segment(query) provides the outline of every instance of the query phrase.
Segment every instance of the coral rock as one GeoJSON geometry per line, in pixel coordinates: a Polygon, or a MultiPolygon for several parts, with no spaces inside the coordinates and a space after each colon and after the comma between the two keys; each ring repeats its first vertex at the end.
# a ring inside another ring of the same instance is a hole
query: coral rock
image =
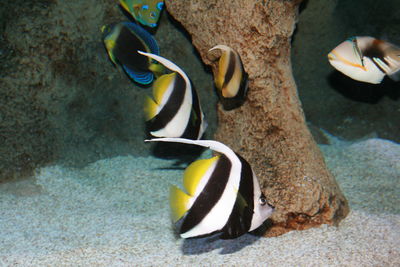
{"type": "Polygon", "coordinates": [[[254,0],[244,1],[176,1],[166,0],[167,11],[184,26],[192,38],[192,42],[198,51],[204,63],[212,66],[215,72],[216,62],[207,51],[216,44],[225,44],[236,50],[241,56],[245,68],[249,75],[249,89],[246,101],[240,108],[226,112],[219,104],[218,109],[219,123],[215,138],[229,145],[251,163],[270,203],[277,208],[271,219],[271,226],[266,233],[267,236],[276,236],[291,230],[301,230],[324,224],[336,224],[347,215],[349,210],[347,202],[331,173],[327,170],[323,157],[307,127],[292,74],[290,58],[290,43],[297,17],[299,1],[279,1],[275,0],[259,1],[254,0]]]}

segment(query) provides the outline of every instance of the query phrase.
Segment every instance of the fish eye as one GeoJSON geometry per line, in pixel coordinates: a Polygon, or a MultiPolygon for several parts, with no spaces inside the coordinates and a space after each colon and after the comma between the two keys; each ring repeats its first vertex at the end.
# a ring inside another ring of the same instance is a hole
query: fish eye
{"type": "Polygon", "coordinates": [[[147,5],[143,5],[142,8],[144,10],[148,10],[149,8],[149,6],[147,5]]]}
{"type": "Polygon", "coordinates": [[[162,9],[164,5],[164,3],[162,2],[158,2],[157,4],[157,8],[160,10],[162,10],[162,9]]]}
{"type": "Polygon", "coordinates": [[[265,206],[267,204],[267,200],[266,200],[265,196],[262,195],[261,197],[260,195],[259,202],[261,206],[265,206]]]}

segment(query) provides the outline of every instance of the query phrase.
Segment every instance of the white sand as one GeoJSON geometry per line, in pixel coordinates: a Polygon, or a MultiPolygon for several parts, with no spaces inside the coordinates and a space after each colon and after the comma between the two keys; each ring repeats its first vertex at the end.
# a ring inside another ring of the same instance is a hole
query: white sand
{"type": "Polygon", "coordinates": [[[322,146],[329,167],[336,177],[351,205],[352,211],[338,228],[326,226],[299,232],[292,232],[276,238],[258,238],[251,235],[228,241],[210,239],[184,240],[176,238],[170,222],[167,197],[169,183],[180,183],[183,170],[163,169],[172,167],[172,161],[149,158],[120,157],[99,161],[82,169],[72,169],[60,166],[47,167],[38,170],[34,178],[0,185],[0,266],[144,266],[177,265],[276,266],[400,266],[400,145],[384,140],[370,139],[359,143],[350,143],[335,141],[333,145],[322,146]]]}

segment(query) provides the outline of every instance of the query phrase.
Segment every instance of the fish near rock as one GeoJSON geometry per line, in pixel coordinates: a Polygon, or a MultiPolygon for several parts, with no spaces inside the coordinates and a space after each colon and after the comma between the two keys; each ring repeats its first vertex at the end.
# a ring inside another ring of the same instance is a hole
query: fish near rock
{"type": "Polygon", "coordinates": [[[160,75],[164,70],[163,66],[145,56],[141,55],[137,52],[139,50],[159,54],[159,48],[157,43],[153,37],[145,30],[136,24],[129,22],[122,22],[115,24],[107,25],[102,27],[103,41],[110,59],[115,65],[120,64],[129,77],[136,82],[143,85],[147,85],[153,82],[154,75],[160,75]]]}
{"type": "Polygon", "coordinates": [[[155,137],[179,137],[193,139],[200,139],[207,127],[197,93],[185,72],[175,64],[169,60],[157,55],[139,51],[140,54],[155,60],[162,64],[173,73],[163,75],[157,79],[153,85],[153,97],[147,97],[144,106],[144,110],[146,121],[146,127],[150,134],[155,137]]]}
{"type": "Polygon", "coordinates": [[[358,81],[374,84],[378,84],[382,82],[383,78],[387,75],[395,81],[400,81],[400,48],[388,42],[367,36],[358,37],[351,37],[336,47],[328,54],[328,58],[331,65],[336,69],[351,78],[358,81]]]}
{"type": "Polygon", "coordinates": [[[120,4],[125,10],[131,14],[134,19],[143,25],[154,28],[157,24],[164,6],[164,1],[156,0],[120,0],[120,4]]]}
{"type": "Polygon", "coordinates": [[[219,154],[211,158],[198,160],[189,165],[185,170],[183,179],[184,191],[175,186],[171,186],[170,195],[170,203],[172,219],[175,223],[180,222],[179,234],[183,238],[201,237],[219,233],[220,239],[234,239],[261,226],[274,210],[261,191],[259,183],[250,165],[246,160],[222,143],[211,140],[193,140],[178,138],[157,138],[145,141],[160,142],[173,142],[203,146],[215,151],[219,154]]]}
{"type": "Polygon", "coordinates": [[[222,51],[222,53],[219,59],[218,66],[217,70],[214,77],[215,84],[222,103],[224,107],[224,109],[229,110],[236,108],[243,104],[245,99],[248,87],[248,75],[245,71],[241,59],[239,55],[236,51],[229,47],[225,45],[217,45],[210,49],[209,52],[218,49],[222,51]]]}

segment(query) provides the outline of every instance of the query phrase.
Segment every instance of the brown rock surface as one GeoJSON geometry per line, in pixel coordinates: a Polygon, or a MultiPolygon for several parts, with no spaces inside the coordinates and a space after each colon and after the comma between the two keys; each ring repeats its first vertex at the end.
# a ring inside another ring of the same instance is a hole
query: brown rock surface
{"type": "Polygon", "coordinates": [[[192,41],[204,62],[215,67],[215,56],[208,54],[208,49],[218,44],[225,44],[235,49],[241,55],[245,68],[249,75],[249,87],[248,98],[244,105],[232,111],[225,111],[218,105],[219,126],[215,138],[229,145],[247,159],[253,166],[268,199],[277,208],[272,218],[272,227],[267,231],[266,236],[277,236],[293,229],[300,230],[323,224],[336,224],[347,215],[349,208],[346,200],[332,175],[327,169],[322,155],[307,128],[292,73],[290,58],[290,43],[297,17],[299,1],[270,0],[266,1],[176,1],[166,0],[167,10],[179,21],[192,37],[192,41]]]}

